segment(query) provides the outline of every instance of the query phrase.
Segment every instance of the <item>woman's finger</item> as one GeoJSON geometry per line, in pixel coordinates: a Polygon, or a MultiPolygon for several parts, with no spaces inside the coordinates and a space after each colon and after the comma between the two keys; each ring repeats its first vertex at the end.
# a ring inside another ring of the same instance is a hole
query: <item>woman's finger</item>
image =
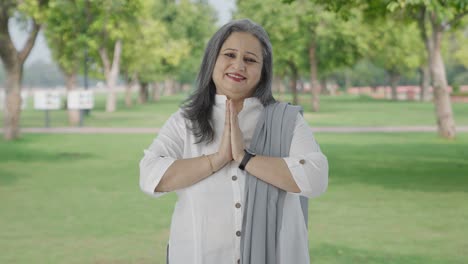
{"type": "Polygon", "coordinates": [[[243,157],[244,149],[244,141],[242,132],[239,125],[237,112],[234,107],[234,106],[231,101],[230,107],[230,111],[231,131],[231,139],[232,157],[237,161],[243,157]]]}

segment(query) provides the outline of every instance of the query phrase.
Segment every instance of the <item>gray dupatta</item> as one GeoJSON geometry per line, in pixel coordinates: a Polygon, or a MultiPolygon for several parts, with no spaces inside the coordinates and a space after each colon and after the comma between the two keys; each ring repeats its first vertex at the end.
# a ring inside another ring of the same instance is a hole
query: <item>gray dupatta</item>
{"type": "MultiPolygon", "coordinates": [[[[273,264],[277,263],[277,252],[283,214],[283,208],[286,192],[253,176],[248,173],[245,183],[245,196],[241,243],[241,264],[273,264]]],[[[298,112],[302,112],[301,107],[289,105],[290,104],[277,102],[265,107],[259,118],[256,129],[254,133],[250,148],[259,155],[278,157],[288,157],[298,112]]],[[[303,212],[305,223],[307,224],[308,201],[306,197],[300,197],[301,205],[303,212]]]]}

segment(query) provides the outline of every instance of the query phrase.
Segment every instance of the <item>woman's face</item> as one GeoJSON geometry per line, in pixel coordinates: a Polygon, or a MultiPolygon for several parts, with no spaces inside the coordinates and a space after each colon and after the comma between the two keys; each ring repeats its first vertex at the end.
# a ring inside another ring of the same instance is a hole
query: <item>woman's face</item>
{"type": "Polygon", "coordinates": [[[262,48],[258,39],[250,33],[240,32],[234,32],[226,39],[221,48],[217,58],[212,77],[216,87],[216,94],[226,95],[228,99],[238,100],[247,98],[252,96],[260,79],[263,65],[262,48]]]}

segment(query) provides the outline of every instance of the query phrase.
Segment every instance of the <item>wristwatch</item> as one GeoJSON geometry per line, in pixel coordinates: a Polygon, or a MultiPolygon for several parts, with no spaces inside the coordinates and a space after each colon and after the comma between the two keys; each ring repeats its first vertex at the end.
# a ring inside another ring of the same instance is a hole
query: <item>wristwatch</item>
{"type": "Polygon", "coordinates": [[[239,169],[244,170],[245,170],[245,167],[252,157],[255,157],[256,155],[253,151],[246,149],[244,149],[244,152],[245,154],[239,166],[239,169]]]}

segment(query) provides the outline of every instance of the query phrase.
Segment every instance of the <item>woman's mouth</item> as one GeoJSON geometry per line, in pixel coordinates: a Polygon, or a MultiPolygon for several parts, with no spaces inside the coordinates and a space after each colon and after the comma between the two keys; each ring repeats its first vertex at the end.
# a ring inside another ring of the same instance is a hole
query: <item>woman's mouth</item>
{"type": "Polygon", "coordinates": [[[239,74],[233,73],[227,73],[226,75],[232,80],[236,82],[240,82],[246,79],[245,77],[239,74]]]}

